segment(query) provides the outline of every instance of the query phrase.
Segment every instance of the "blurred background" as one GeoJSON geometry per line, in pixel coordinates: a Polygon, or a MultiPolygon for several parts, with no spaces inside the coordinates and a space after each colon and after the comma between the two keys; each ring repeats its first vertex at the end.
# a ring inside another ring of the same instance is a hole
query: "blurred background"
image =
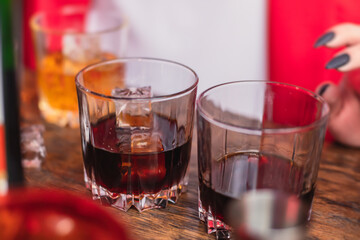
{"type": "Polygon", "coordinates": [[[360,7],[359,0],[304,0],[300,1],[266,0],[247,1],[243,0],[203,0],[193,1],[189,0],[177,1],[155,0],[151,1],[141,0],[126,1],[122,0],[24,0],[24,40],[25,48],[24,61],[27,68],[34,69],[35,65],[33,46],[28,22],[31,15],[38,11],[57,9],[65,5],[74,4],[92,7],[104,12],[115,12],[128,18],[129,26],[129,35],[126,56],[163,58],[180,62],[193,68],[200,76],[199,92],[213,85],[225,82],[240,80],[267,79],[275,81],[292,83],[313,90],[321,81],[329,81],[338,82],[342,75],[334,70],[325,70],[324,66],[332,57],[334,50],[313,48],[314,42],[329,28],[337,23],[346,22],[360,23],[360,17],[356,10],[360,7]]]}

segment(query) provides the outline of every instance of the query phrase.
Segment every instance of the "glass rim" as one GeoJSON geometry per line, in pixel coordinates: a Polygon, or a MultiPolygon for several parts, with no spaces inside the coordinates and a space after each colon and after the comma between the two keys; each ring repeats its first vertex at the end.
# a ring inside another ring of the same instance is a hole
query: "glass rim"
{"type": "Polygon", "coordinates": [[[291,84],[272,81],[264,80],[243,80],[237,81],[228,82],[216,85],[211,87],[207,89],[201,93],[196,101],[197,110],[199,114],[209,122],[219,127],[233,131],[242,133],[250,135],[261,135],[262,133],[277,134],[283,134],[304,131],[326,123],[330,113],[330,108],[328,104],[323,97],[316,93],[305,88],[291,84]],[[277,128],[263,128],[259,129],[243,126],[236,126],[214,119],[210,113],[204,109],[201,103],[201,99],[204,99],[205,95],[213,90],[223,86],[230,85],[234,85],[241,84],[244,83],[252,83],[257,84],[261,83],[273,85],[278,85],[293,89],[294,90],[302,90],[311,97],[323,104],[323,106],[320,118],[304,126],[288,127],[285,126],[277,128]]]}
{"type": "Polygon", "coordinates": [[[199,80],[198,76],[194,70],[187,66],[183,64],[174,61],[163,59],[158,58],[136,57],[127,57],[123,58],[119,58],[110,60],[103,61],[89,65],[82,69],[76,74],[75,79],[75,83],[77,88],[83,92],[91,94],[99,97],[106,98],[106,99],[131,101],[136,100],[162,100],[180,96],[193,91],[197,87],[199,80]],[[118,97],[110,95],[102,94],[95,91],[90,90],[80,83],[80,79],[83,79],[84,72],[91,70],[95,68],[109,64],[131,62],[129,61],[136,62],[149,62],[164,63],[174,65],[180,67],[185,70],[186,70],[192,74],[194,78],[194,82],[188,87],[180,91],[175,92],[175,93],[149,97],[138,97],[134,98],[122,97],[118,97]]]}
{"type": "Polygon", "coordinates": [[[37,23],[37,20],[40,18],[53,13],[68,15],[85,12],[89,9],[87,7],[79,5],[74,6],[70,5],[67,5],[55,11],[49,12],[43,11],[39,11],[35,13],[31,16],[29,21],[30,25],[32,31],[38,31],[43,32],[48,34],[59,35],[79,35],[77,36],[86,35],[95,35],[113,32],[122,29],[126,28],[128,25],[128,21],[126,16],[122,16],[120,22],[114,26],[97,31],[92,31],[88,32],[84,31],[78,31],[70,30],[72,31],[64,30],[57,30],[53,28],[46,28],[37,23]]]}

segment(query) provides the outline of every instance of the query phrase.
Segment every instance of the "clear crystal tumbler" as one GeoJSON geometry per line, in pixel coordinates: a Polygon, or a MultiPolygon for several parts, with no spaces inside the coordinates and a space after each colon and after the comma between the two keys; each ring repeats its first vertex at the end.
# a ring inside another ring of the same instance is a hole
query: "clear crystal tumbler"
{"type": "Polygon", "coordinates": [[[126,49],[128,26],[126,19],[120,14],[109,13],[105,14],[97,9],[91,8],[69,5],[60,9],[36,13],[31,19],[31,27],[33,36],[36,55],[37,75],[37,80],[39,96],[39,101],[38,106],[44,119],[48,122],[61,126],[78,127],[79,119],[77,106],[76,89],[74,85],[74,79],[76,74],[83,68],[91,64],[101,61],[123,57],[126,49]]]}
{"type": "Polygon", "coordinates": [[[255,81],[245,81],[224,84],[216,86],[207,90],[200,95],[197,104],[198,138],[199,196],[199,218],[207,223],[208,233],[216,232],[218,236],[226,238],[229,229],[227,212],[232,201],[240,199],[245,192],[250,190],[267,189],[280,191],[297,196],[303,203],[308,217],[310,216],[312,200],[316,186],[316,181],[329,111],[329,107],[321,97],[305,89],[290,85],[273,82],[255,81]]]}
{"type": "Polygon", "coordinates": [[[76,84],[78,96],[81,134],[84,165],[85,184],[92,192],[94,199],[99,199],[103,202],[126,211],[133,205],[140,211],[153,208],[164,208],[169,201],[175,203],[184,187],[184,179],[190,159],[195,102],[198,80],[196,73],[186,66],[173,62],[164,60],[140,58],[128,58],[107,61],[86,67],[76,77],[76,84]]]}

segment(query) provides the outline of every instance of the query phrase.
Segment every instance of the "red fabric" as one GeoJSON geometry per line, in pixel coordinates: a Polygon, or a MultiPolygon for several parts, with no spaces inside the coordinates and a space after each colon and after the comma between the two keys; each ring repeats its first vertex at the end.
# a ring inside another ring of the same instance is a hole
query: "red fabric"
{"type": "MultiPolygon", "coordinates": [[[[300,86],[314,91],[321,82],[328,81],[338,83],[342,77],[342,73],[335,70],[326,70],[325,65],[334,55],[339,49],[333,49],[321,48],[317,49],[313,48],[315,41],[329,28],[337,24],[345,22],[351,22],[360,24],[360,0],[305,0],[297,1],[275,0],[269,0],[268,7],[268,78],[273,81],[284,82],[300,86]]],[[[327,140],[332,140],[331,134],[327,134],[327,140]]]]}
{"type": "Polygon", "coordinates": [[[23,17],[23,31],[24,39],[23,43],[24,53],[24,65],[31,69],[35,69],[35,63],[34,50],[33,43],[31,35],[31,30],[29,24],[30,19],[33,14],[39,11],[53,11],[67,5],[78,5],[87,6],[91,4],[91,0],[24,0],[23,17]]]}
{"type": "Polygon", "coordinates": [[[322,48],[314,49],[313,46],[316,40],[329,28],[336,24],[344,22],[351,22],[360,24],[360,0],[303,0],[299,1],[269,0],[268,5],[268,65],[269,67],[268,78],[273,81],[284,82],[304,87],[311,90],[315,90],[316,86],[323,81],[331,81],[337,84],[343,75],[335,70],[326,70],[325,65],[333,56],[338,50],[322,48]]]}

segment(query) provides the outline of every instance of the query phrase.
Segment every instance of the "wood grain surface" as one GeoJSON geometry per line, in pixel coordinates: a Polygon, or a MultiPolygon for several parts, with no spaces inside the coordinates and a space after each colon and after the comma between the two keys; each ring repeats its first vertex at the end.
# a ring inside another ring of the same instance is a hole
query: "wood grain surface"
{"type": "MultiPolygon", "coordinates": [[[[313,207],[312,218],[309,225],[308,239],[360,239],[360,150],[334,144],[326,143],[323,152],[313,207]]],[[[140,213],[136,209],[131,209],[126,213],[110,207],[104,207],[123,220],[129,227],[136,239],[215,239],[214,235],[206,235],[205,226],[198,218],[197,205],[197,162],[196,141],[194,141],[189,171],[190,175],[190,180],[188,191],[181,196],[177,204],[171,204],[165,209],[158,209],[150,210],[140,213]]],[[[46,125],[46,130],[44,135],[47,151],[47,155],[41,169],[25,169],[26,185],[46,188],[53,187],[64,189],[90,197],[90,193],[84,188],[83,178],[82,160],[79,129],[60,128],[52,125],[46,125]]]]}

